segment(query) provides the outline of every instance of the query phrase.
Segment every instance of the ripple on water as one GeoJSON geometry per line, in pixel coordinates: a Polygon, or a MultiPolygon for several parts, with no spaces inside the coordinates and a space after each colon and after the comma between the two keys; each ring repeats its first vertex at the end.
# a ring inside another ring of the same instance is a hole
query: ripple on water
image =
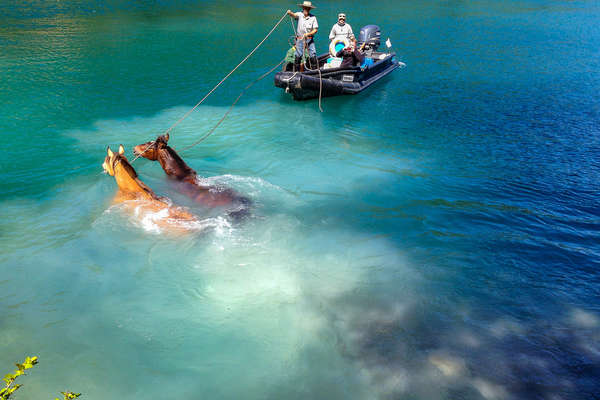
{"type": "MultiPolygon", "coordinates": [[[[599,9],[594,2],[484,2],[398,2],[363,8],[357,20],[379,23],[409,66],[357,96],[323,99],[324,114],[317,111],[317,102],[294,102],[274,90],[268,78],[255,85],[211,137],[181,155],[202,175],[201,182],[238,191],[253,201],[249,218],[234,222],[223,209],[207,210],[192,204],[169,183],[159,165],[139,158],[133,165],[147,185],[197,216],[196,232],[180,236],[158,234],[163,214],[138,210],[138,216],[110,203],[116,188],[113,178],[98,175],[107,145],[131,147],[154,138],[177,120],[254,44],[280,15],[279,6],[236,5],[236,20],[231,20],[231,4],[206,2],[200,8],[177,1],[152,5],[46,2],[0,4],[7,17],[1,32],[3,77],[0,120],[7,141],[0,161],[2,206],[0,210],[0,302],[6,311],[0,318],[3,365],[10,365],[31,350],[39,353],[42,364],[21,390],[24,398],[42,398],[54,381],[92,398],[149,398],[158,388],[176,398],[386,399],[390,398],[447,399],[594,398],[598,392],[600,349],[598,295],[599,187],[598,28],[599,9]],[[216,58],[214,46],[235,37],[216,58]]],[[[195,142],[220,119],[240,87],[263,70],[266,61],[279,59],[286,32],[280,31],[210,99],[172,132],[171,143],[178,151],[195,142]]],[[[335,15],[336,4],[321,0],[319,18],[335,15]]]]}

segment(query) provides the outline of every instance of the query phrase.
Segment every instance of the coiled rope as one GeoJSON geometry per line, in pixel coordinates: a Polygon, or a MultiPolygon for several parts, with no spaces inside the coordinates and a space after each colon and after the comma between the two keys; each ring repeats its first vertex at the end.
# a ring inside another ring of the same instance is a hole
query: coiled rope
{"type": "MultiPolygon", "coordinates": [[[[316,57],[317,59],[317,63],[316,70],[318,71],[319,75],[319,92],[318,105],[320,112],[323,112],[322,105],[321,107],[322,99],[322,76],[321,71],[318,64],[319,64],[318,57],[316,57]]],[[[308,54],[310,58],[306,44],[307,42],[305,38],[302,38],[303,44],[303,53],[308,53],[308,54]]],[[[305,63],[305,68],[309,71],[313,71],[316,69],[310,69],[305,63]]],[[[288,82],[296,75],[297,71],[288,79],[288,82]]],[[[293,27],[293,22],[292,25],[293,27]]]]}
{"type": "MultiPolygon", "coordinates": [[[[321,104],[322,96],[322,77],[321,72],[318,65],[318,57],[317,59],[317,69],[319,73],[319,81],[320,85],[319,92],[319,96],[318,105],[320,112],[324,112],[323,111],[321,104]]],[[[301,39],[303,42],[303,53],[308,51],[306,47],[306,41],[304,37],[303,39],[301,39]]],[[[296,28],[293,19],[290,19],[294,33],[296,33],[296,28]]],[[[291,80],[299,71],[294,71],[294,73],[287,81],[291,80]]],[[[306,68],[310,70],[312,69],[306,67],[306,65],[305,64],[305,68],[306,68]]]]}

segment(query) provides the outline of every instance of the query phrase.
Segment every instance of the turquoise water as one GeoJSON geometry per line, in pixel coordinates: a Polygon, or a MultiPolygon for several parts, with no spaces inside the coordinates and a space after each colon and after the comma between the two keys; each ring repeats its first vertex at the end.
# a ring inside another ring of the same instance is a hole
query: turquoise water
{"type": "MultiPolygon", "coordinates": [[[[41,362],[23,381],[18,398],[48,398],[66,388],[85,393],[83,398],[296,399],[590,399],[600,390],[600,212],[597,199],[600,192],[600,57],[600,7],[593,1],[485,1],[344,3],[320,1],[316,13],[321,26],[316,48],[326,51],[325,37],[338,12],[346,12],[354,29],[377,22],[407,66],[358,96],[324,99],[321,114],[316,101],[294,102],[266,78],[251,89],[212,137],[181,156],[210,182],[231,186],[254,201],[250,218],[237,224],[222,213],[195,207],[173,189],[156,163],[138,159],[133,166],[154,191],[188,207],[202,219],[202,230],[183,237],[166,236],[110,204],[116,189],[114,179],[100,173],[106,146],[123,143],[131,159],[131,146],[150,140],[174,123],[254,47],[293,3],[143,2],[28,2],[17,5],[0,0],[0,131],[5,139],[0,165],[0,307],[0,365],[6,371],[27,355],[39,355],[41,362]]],[[[292,26],[286,20],[260,51],[172,133],[171,143],[177,150],[193,142],[217,122],[245,84],[276,64],[284,56],[292,26]]]]}

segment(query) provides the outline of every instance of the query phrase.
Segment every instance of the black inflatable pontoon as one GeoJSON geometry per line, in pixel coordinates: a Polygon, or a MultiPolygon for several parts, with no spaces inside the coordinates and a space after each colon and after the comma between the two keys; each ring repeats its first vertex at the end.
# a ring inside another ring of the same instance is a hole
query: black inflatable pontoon
{"type": "MultiPolygon", "coordinates": [[[[378,52],[380,32],[378,26],[370,25],[360,29],[359,45],[366,42],[365,60],[369,61],[362,66],[330,68],[325,67],[330,56],[326,54],[319,56],[319,70],[307,70],[300,72],[285,70],[275,75],[275,86],[279,87],[292,94],[295,100],[301,100],[319,97],[319,92],[324,97],[358,93],[365,89],[394,70],[405,65],[397,60],[394,52],[388,53],[378,52]]],[[[290,64],[283,68],[290,69],[290,64]]]]}

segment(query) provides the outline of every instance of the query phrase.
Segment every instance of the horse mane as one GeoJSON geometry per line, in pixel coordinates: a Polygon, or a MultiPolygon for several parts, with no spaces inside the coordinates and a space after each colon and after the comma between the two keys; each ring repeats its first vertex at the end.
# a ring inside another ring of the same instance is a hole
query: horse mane
{"type": "Polygon", "coordinates": [[[138,179],[138,177],[137,173],[133,167],[128,161],[126,157],[120,154],[116,154],[116,157],[114,162],[113,163],[113,170],[115,166],[116,167],[118,161],[133,179],[138,179]]]}
{"type": "Polygon", "coordinates": [[[168,155],[172,158],[179,168],[183,169],[183,172],[187,175],[191,174],[196,175],[197,175],[196,171],[187,165],[185,162],[172,147],[166,145],[163,149],[167,151],[168,155]]]}
{"type": "Polygon", "coordinates": [[[137,173],[133,167],[128,161],[126,157],[120,154],[117,154],[113,165],[114,165],[113,169],[116,169],[117,163],[121,165],[129,175],[140,187],[143,190],[153,198],[158,198],[158,197],[151,188],[147,186],[144,182],[139,179],[137,173]]]}

